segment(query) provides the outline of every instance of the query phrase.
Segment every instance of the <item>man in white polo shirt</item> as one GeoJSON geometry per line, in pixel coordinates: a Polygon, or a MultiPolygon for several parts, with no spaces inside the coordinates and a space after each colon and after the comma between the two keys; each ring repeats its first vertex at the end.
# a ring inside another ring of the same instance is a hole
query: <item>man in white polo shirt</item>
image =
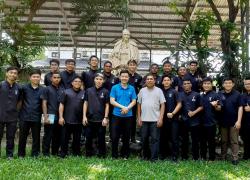
{"type": "Polygon", "coordinates": [[[142,135],[142,141],[143,159],[154,161],[158,159],[159,147],[160,127],[162,126],[163,122],[163,118],[165,107],[165,101],[166,101],[163,93],[161,89],[155,86],[155,80],[153,75],[149,73],[146,77],[146,87],[142,88],[139,93],[138,96],[138,125],[142,127],[141,131],[142,135]],[[149,137],[151,137],[151,148],[149,151],[149,137]]]}

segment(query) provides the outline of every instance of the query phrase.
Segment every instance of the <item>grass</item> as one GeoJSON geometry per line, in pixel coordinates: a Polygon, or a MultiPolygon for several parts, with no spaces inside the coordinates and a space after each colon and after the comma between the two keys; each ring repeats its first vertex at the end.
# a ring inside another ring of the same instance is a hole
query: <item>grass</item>
{"type": "Polygon", "coordinates": [[[55,157],[45,158],[47,157],[32,158],[28,157],[23,159],[14,158],[13,160],[7,160],[3,158],[0,159],[0,179],[23,179],[27,180],[44,179],[68,179],[72,180],[83,179],[154,179],[214,179],[218,180],[221,179],[250,179],[250,161],[241,161],[238,166],[233,166],[230,162],[220,161],[211,162],[199,161],[196,162],[192,161],[181,161],[178,163],[173,163],[170,161],[161,161],[154,163],[140,160],[137,158],[132,158],[128,160],[124,160],[120,159],[116,160],[109,158],[104,159],[79,157],[70,157],[63,159],[55,157]]]}

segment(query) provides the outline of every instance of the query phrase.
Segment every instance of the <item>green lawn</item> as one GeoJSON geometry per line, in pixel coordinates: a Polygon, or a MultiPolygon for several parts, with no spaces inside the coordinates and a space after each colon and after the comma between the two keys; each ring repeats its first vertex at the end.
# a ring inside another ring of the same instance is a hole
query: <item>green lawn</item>
{"type": "Polygon", "coordinates": [[[70,157],[63,159],[53,157],[49,158],[41,157],[36,159],[27,157],[28,158],[20,159],[7,160],[3,158],[0,159],[0,179],[26,179],[24,180],[33,179],[68,179],[72,180],[79,179],[217,179],[250,179],[250,161],[241,161],[238,166],[233,166],[230,162],[220,161],[216,161],[211,163],[202,161],[192,162],[194,161],[182,161],[176,164],[169,161],[161,161],[154,163],[140,160],[136,158],[132,158],[128,160],[113,160],[109,158],[105,159],[78,157],[70,157]]]}

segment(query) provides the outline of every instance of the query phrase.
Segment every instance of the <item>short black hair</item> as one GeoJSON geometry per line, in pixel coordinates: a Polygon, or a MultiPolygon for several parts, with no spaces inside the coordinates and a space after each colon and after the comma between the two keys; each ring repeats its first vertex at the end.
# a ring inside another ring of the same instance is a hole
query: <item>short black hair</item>
{"type": "Polygon", "coordinates": [[[157,66],[159,69],[159,65],[155,63],[151,64],[150,67],[151,69],[153,66],[157,66]]]}
{"type": "Polygon", "coordinates": [[[96,58],[99,62],[99,58],[95,55],[91,55],[93,56],[90,56],[89,61],[90,62],[92,58],[96,58]]]}
{"type": "Polygon", "coordinates": [[[145,77],[146,79],[150,76],[154,77],[155,76],[151,73],[148,73],[148,75],[147,73],[145,77]]]}
{"type": "Polygon", "coordinates": [[[57,59],[52,59],[49,61],[50,65],[53,63],[55,63],[59,66],[60,65],[60,61],[57,59]]]}
{"type": "Polygon", "coordinates": [[[191,79],[189,77],[185,77],[183,80],[183,82],[187,81],[191,82],[191,79]]]}
{"type": "Polygon", "coordinates": [[[186,70],[186,68],[183,64],[181,67],[180,65],[177,69],[178,72],[180,68],[185,68],[186,70]]]}
{"type": "Polygon", "coordinates": [[[104,75],[101,73],[96,73],[94,77],[96,78],[97,77],[102,77],[100,78],[105,79],[104,75]]]}
{"type": "Polygon", "coordinates": [[[11,66],[7,68],[6,71],[7,72],[12,70],[16,70],[19,74],[19,68],[15,66],[11,66]]]}
{"type": "Polygon", "coordinates": [[[112,62],[108,60],[104,62],[104,66],[107,64],[111,64],[112,67],[112,62]]]}
{"type": "Polygon", "coordinates": [[[190,60],[189,65],[194,64],[198,65],[198,62],[194,60],[192,61],[191,62],[190,60]]]}
{"type": "Polygon", "coordinates": [[[61,76],[60,72],[58,71],[53,72],[51,73],[53,77],[54,74],[59,74],[61,76]]]}
{"type": "Polygon", "coordinates": [[[128,61],[127,64],[128,65],[131,63],[138,65],[137,61],[133,59],[132,59],[128,61]]]}
{"type": "Polygon", "coordinates": [[[163,66],[166,64],[170,64],[172,67],[172,63],[168,60],[166,60],[165,62],[164,60],[163,66]]]}
{"type": "Polygon", "coordinates": [[[29,74],[31,76],[35,74],[37,74],[41,75],[41,70],[36,68],[33,69],[32,68],[29,74]]]}
{"type": "Polygon", "coordinates": [[[165,77],[166,79],[166,77],[170,79],[171,81],[172,79],[172,77],[170,75],[166,74],[164,74],[161,79],[161,84],[163,81],[165,77]]]}
{"type": "Polygon", "coordinates": [[[124,74],[122,73],[127,73],[129,76],[129,71],[125,69],[124,69],[120,71],[119,75],[124,74]]]}
{"type": "Polygon", "coordinates": [[[213,81],[211,77],[205,77],[204,79],[203,77],[202,83],[207,82],[211,82],[212,84],[213,81]]]}
{"type": "Polygon", "coordinates": [[[250,76],[247,76],[243,79],[246,80],[250,80],[250,76]]]}
{"type": "Polygon", "coordinates": [[[76,76],[72,79],[71,83],[72,82],[76,79],[80,79],[82,82],[82,78],[80,76],[76,76]]]}
{"type": "Polygon", "coordinates": [[[234,79],[231,77],[226,77],[223,79],[223,83],[226,81],[232,81],[234,84],[234,79]]]}
{"type": "Polygon", "coordinates": [[[72,62],[73,62],[75,66],[76,62],[74,59],[68,59],[65,61],[65,65],[72,62]]]}

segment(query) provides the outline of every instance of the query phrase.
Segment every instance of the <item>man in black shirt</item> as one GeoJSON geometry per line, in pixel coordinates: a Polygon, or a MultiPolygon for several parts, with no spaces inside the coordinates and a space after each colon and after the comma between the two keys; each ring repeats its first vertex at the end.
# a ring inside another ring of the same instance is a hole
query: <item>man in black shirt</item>
{"type": "Polygon", "coordinates": [[[76,63],[74,59],[67,59],[65,62],[66,70],[61,72],[61,83],[64,88],[67,89],[72,87],[72,84],[71,84],[73,80],[77,75],[75,72],[75,67],[76,63]]]}
{"type": "Polygon", "coordinates": [[[51,59],[49,63],[50,63],[50,72],[45,75],[44,80],[44,84],[47,86],[51,85],[51,78],[53,73],[55,72],[59,72],[59,67],[60,63],[58,59],[51,59]]]}
{"type": "Polygon", "coordinates": [[[243,111],[242,128],[242,138],[244,142],[244,152],[243,159],[248,160],[246,159],[250,159],[250,136],[249,132],[250,128],[250,77],[247,77],[244,81],[244,85],[246,92],[247,93],[244,93],[242,98],[244,109],[243,107],[244,113],[243,111]]]}
{"type": "Polygon", "coordinates": [[[183,146],[182,152],[184,152],[183,157],[185,159],[187,158],[188,140],[189,136],[188,129],[190,129],[192,142],[192,152],[193,160],[197,160],[199,159],[200,151],[200,119],[201,121],[200,113],[203,109],[201,101],[201,98],[199,93],[192,91],[192,87],[191,80],[187,78],[183,80],[183,89],[184,91],[180,93],[181,98],[182,102],[182,119],[184,127],[181,131],[184,142],[182,142],[183,146]]]}
{"type": "Polygon", "coordinates": [[[220,99],[217,93],[213,91],[212,79],[208,77],[203,79],[202,84],[203,92],[201,96],[203,111],[201,125],[201,155],[203,160],[207,160],[207,147],[209,150],[209,160],[214,162],[215,158],[215,150],[216,146],[215,142],[216,130],[217,119],[216,115],[217,115],[216,111],[219,111],[221,108],[220,103],[220,99]]]}
{"type": "MultiPolygon", "coordinates": [[[[129,77],[129,84],[133,86],[135,90],[136,94],[137,96],[141,87],[142,76],[137,73],[136,74],[137,66],[137,62],[134,60],[129,60],[127,64],[128,65],[129,77]]],[[[131,142],[136,143],[135,134],[136,136],[136,129],[137,111],[137,107],[136,105],[132,108],[133,114],[131,128],[131,136],[130,138],[131,142]]]]}
{"type": "MultiPolygon", "coordinates": [[[[151,73],[154,77],[155,81],[155,86],[160,87],[161,87],[161,76],[157,74],[159,73],[159,68],[158,64],[153,63],[150,67],[149,72],[150,70],[150,75],[151,73]]],[[[146,82],[146,76],[144,76],[141,82],[141,87],[144,87],[146,82]]]]}
{"type": "MultiPolygon", "coordinates": [[[[119,83],[119,78],[118,78],[110,72],[112,72],[112,63],[110,61],[106,61],[104,64],[103,73],[105,81],[104,80],[103,87],[106,89],[110,92],[112,87],[117,84],[119,83]]],[[[109,124],[109,132],[110,140],[113,138],[111,138],[112,136],[112,121],[110,121],[109,124]]],[[[113,107],[110,103],[109,110],[109,119],[113,118],[112,117],[113,107]]]]}
{"type": "Polygon", "coordinates": [[[186,67],[185,66],[181,66],[179,67],[178,67],[177,71],[178,75],[174,77],[174,82],[176,82],[175,87],[175,89],[179,92],[183,92],[183,87],[182,89],[183,84],[183,80],[185,77],[187,73],[186,67]]]}
{"type": "MultiPolygon", "coordinates": [[[[14,145],[14,141],[17,124],[18,116],[17,106],[20,101],[20,88],[18,84],[17,85],[16,80],[18,76],[18,68],[14,67],[8,67],[6,73],[6,80],[0,83],[0,100],[1,98],[0,105],[0,148],[1,146],[1,141],[3,136],[5,125],[6,127],[6,155],[9,159],[13,157],[14,145]]],[[[1,153],[1,147],[0,149],[0,155],[1,153]]]]}
{"type": "Polygon", "coordinates": [[[105,80],[103,84],[103,87],[109,91],[110,92],[113,85],[118,84],[119,82],[119,78],[118,78],[110,72],[112,72],[112,63],[109,61],[105,61],[103,69],[104,80],[105,80]]]}
{"type": "Polygon", "coordinates": [[[190,79],[192,84],[192,90],[196,92],[200,92],[200,86],[203,76],[203,74],[202,73],[198,71],[198,62],[196,61],[191,61],[189,64],[189,71],[186,75],[186,77],[190,79]]]}
{"type": "Polygon", "coordinates": [[[38,156],[40,152],[40,135],[41,125],[42,105],[42,101],[41,96],[43,91],[43,87],[39,85],[41,78],[41,72],[39,69],[35,69],[31,71],[30,76],[30,83],[27,84],[22,87],[22,106],[19,114],[20,122],[19,144],[18,147],[18,156],[20,157],[24,157],[26,153],[25,151],[26,147],[27,138],[31,128],[32,136],[32,151],[31,155],[34,157],[38,156]]]}
{"type": "Polygon", "coordinates": [[[108,117],[109,111],[109,91],[106,89],[102,87],[104,80],[104,75],[98,72],[95,76],[94,83],[95,81],[95,86],[87,89],[85,94],[83,112],[83,125],[86,126],[86,156],[90,156],[94,155],[93,152],[93,138],[97,136],[98,142],[98,156],[101,157],[105,157],[106,155],[106,146],[105,139],[106,127],[108,123],[109,119],[108,117]]]}
{"type": "Polygon", "coordinates": [[[234,85],[234,82],[232,78],[225,78],[223,84],[224,91],[219,92],[220,98],[222,103],[221,110],[221,116],[220,120],[221,130],[221,139],[222,147],[221,152],[222,158],[226,160],[227,151],[228,147],[228,141],[230,141],[231,148],[232,152],[232,163],[233,165],[237,165],[239,163],[238,159],[239,147],[238,139],[239,135],[239,130],[241,126],[241,122],[243,113],[243,106],[241,98],[241,94],[237,91],[233,89],[234,85]]]}
{"type": "Polygon", "coordinates": [[[99,70],[98,68],[99,60],[97,56],[94,55],[89,58],[89,62],[90,68],[88,72],[82,72],[82,75],[81,75],[83,83],[84,83],[85,89],[87,89],[94,86],[94,78],[97,72],[98,74],[99,70]]]}
{"type": "Polygon", "coordinates": [[[173,145],[171,146],[171,151],[172,161],[177,161],[179,153],[179,122],[178,115],[179,117],[179,112],[182,106],[180,96],[179,96],[177,91],[171,87],[171,77],[165,74],[162,78],[162,83],[163,87],[162,90],[166,100],[165,105],[165,111],[163,121],[163,126],[161,127],[160,144],[160,150],[161,158],[164,159],[168,154],[168,150],[170,150],[170,148],[169,144],[173,145]]]}
{"type": "Polygon", "coordinates": [[[58,123],[59,115],[58,111],[59,107],[59,99],[63,93],[64,89],[60,86],[61,79],[60,74],[59,72],[54,72],[51,77],[51,85],[50,85],[45,88],[43,93],[41,97],[42,99],[43,118],[44,120],[44,135],[42,145],[42,149],[43,155],[48,156],[50,155],[50,146],[52,142],[52,155],[57,155],[60,145],[61,126],[58,123]]]}
{"type": "MultiPolygon", "coordinates": [[[[163,66],[163,76],[165,75],[170,76],[172,81],[172,85],[171,85],[174,89],[177,85],[177,82],[175,78],[175,74],[173,72],[173,67],[170,61],[169,60],[165,60],[167,61],[164,61],[163,66]]],[[[161,85],[162,87],[162,84],[161,85]]]]}
{"type": "Polygon", "coordinates": [[[72,80],[72,88],[66,89],[60,99],[59,112],[59,123],[62,127],[61,143],[61,152],[60,156],[63,158],[67,155],[68,155],[68,145],[70,137],[73,133],[72,151],[74,156],[75,155],[80,155],[80,141],[82,126],[83,105],[84,99],[84,95],[85,91],[81,90],[82,82],[81,78],[77,76],[72,80]]]}

